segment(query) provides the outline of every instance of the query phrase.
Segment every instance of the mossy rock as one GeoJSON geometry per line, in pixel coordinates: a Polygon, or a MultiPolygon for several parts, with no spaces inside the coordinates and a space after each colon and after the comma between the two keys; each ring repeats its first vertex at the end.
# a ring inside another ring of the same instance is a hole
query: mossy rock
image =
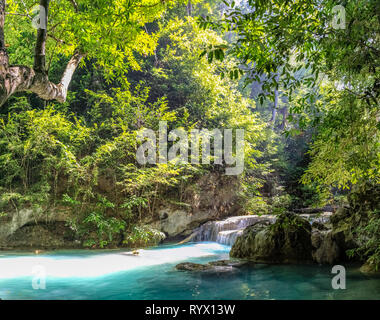
{"type": "Polygon", "coordinates": [[[380,274],[380,268],[376,268],[375,264],[367,261],[366,263],[361,266],[360,271],[363,273],[376,274],[380,274]]]}
{"type": "Polygon", "coordinates": [[[276,221],[273,225],[257,224],[246,228],[241,236],[235,242],[230,252],[230,257],[237,258],[247,259],[255,262],[264,263],[303,263],[312,261],[311,228],[310,223],[304,219],[292,213],[284,213],[279,215],[276,221]]]}

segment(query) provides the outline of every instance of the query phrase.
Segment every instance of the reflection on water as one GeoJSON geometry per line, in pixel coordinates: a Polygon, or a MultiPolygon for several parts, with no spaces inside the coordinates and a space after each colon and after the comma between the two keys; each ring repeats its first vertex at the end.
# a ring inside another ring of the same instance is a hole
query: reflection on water
{"type": "Polygon", "coordinates": [[[351,268],[347,268],[347,290],[333,290],[330,283],[333,276],[329,267],[310,266],[258,265],[237,269],[232,272],[203,272],[193,273],[176,271],[174,267],[178,262],[188,261],[202,263],[227,258],[230,247],[210,242],[202,242],[177,246],[164,246],[152,249],[140,250],[138,256],[124,251],[62,251],[37,256],[28,254],[1,254],[0,259],[0,298],[5,299],[376,299],[380,299],[380,277],[364,275],[351,268]],[[32,290],[33,269],[36,265],[45,267],[47,277],[45,290],[32,290]]]}

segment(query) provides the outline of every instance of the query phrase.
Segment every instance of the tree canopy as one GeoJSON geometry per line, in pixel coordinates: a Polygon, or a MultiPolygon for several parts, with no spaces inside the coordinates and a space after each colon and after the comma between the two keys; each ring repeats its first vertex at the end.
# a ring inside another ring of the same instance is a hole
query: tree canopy
{"type": "Polygon", "coordinates": [[[58,1],[42,0],[36,8],[34,1],[2,0],[0,4],[0,62],[2,66],[0,103],[3,104],[12,94],[22,91],[30,91],[35,93],[45,100],[57,100],[63,103],[66,99],[68,87],[71,81],[73,74],[83,58],[90,59],[95,59],[95,63],[103,67],[106,72],[106,79],[110,79],[124,75],[128,66],[135,69],[139,68],[134,55],[139,54],[147,55],[153,53],[158,38],[154,32],[149,33],[145,25],[154,21],[160,17],[164,11],[172,6],[174,1],[149,0],[135,1],[126,0],[116,1],[56,0],[58,1]],[[49,69],[53,61],[65,57],[69,59],[59,83],[55,84],[49,81],[49,69]],[[33,36],[37,27],[37,37],[33,36]],[[23,36],[27,34],[27,42],[23,36]]]}

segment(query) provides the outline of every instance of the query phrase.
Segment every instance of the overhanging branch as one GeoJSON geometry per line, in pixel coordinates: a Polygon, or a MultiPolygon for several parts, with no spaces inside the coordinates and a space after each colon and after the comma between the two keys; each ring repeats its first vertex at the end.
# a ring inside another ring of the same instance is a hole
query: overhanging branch
{"type": "Polygon", "coordinates": [[[17,92],[32,92],[36,94],[41,98],[45,100],[56,100],[61,103],[66,101],[68,88],[74,73],[81,61],[85,55],[77,49],[67,64],[66,68],[62,76],[60,83],[55,84],[50,81],[46,71],[45,60],[46,40],[48,35],[47,32],[48,12],[50,0],[40,0],[40,6],[44,7],[45,11],[40,14],[40,25],[37,31],[37,38],[35,46],[34,66],[31,68],[27,66],[9,66],[4,34],[5,8],[5,0],[0,0],[0,106],[4,104],[10,96],[17,92]]]}

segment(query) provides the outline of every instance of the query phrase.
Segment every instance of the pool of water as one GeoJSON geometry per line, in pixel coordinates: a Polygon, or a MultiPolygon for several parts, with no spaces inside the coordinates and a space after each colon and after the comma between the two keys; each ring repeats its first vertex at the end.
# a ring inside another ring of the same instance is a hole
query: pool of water
{"type": "Polygon", "coordinates": [[[74,250],[70,251],[56,251],[39,255],[23,253],[0,253],[0,299],[157,299],[304,299],[380,299],[380,277],[361,274],[355,267],[347,267],[346,290],[333,290],[331,284],[333,276],[330,268],[313,265],[305,266],[267,265],[261,264],[225,272],[184,272],[175,270],[175,265],[185,261],[203,263],[227,258],[231,247],[211,242],[202,242],[182,245],[166,245],[151,249],[139,250],[140,254],[136,256],[123,250],[97,251],[74,250]],[[45,289],[34,289],[32,285],[43,288],[43,282],[38,279],[45,274],[45,289]]]}

